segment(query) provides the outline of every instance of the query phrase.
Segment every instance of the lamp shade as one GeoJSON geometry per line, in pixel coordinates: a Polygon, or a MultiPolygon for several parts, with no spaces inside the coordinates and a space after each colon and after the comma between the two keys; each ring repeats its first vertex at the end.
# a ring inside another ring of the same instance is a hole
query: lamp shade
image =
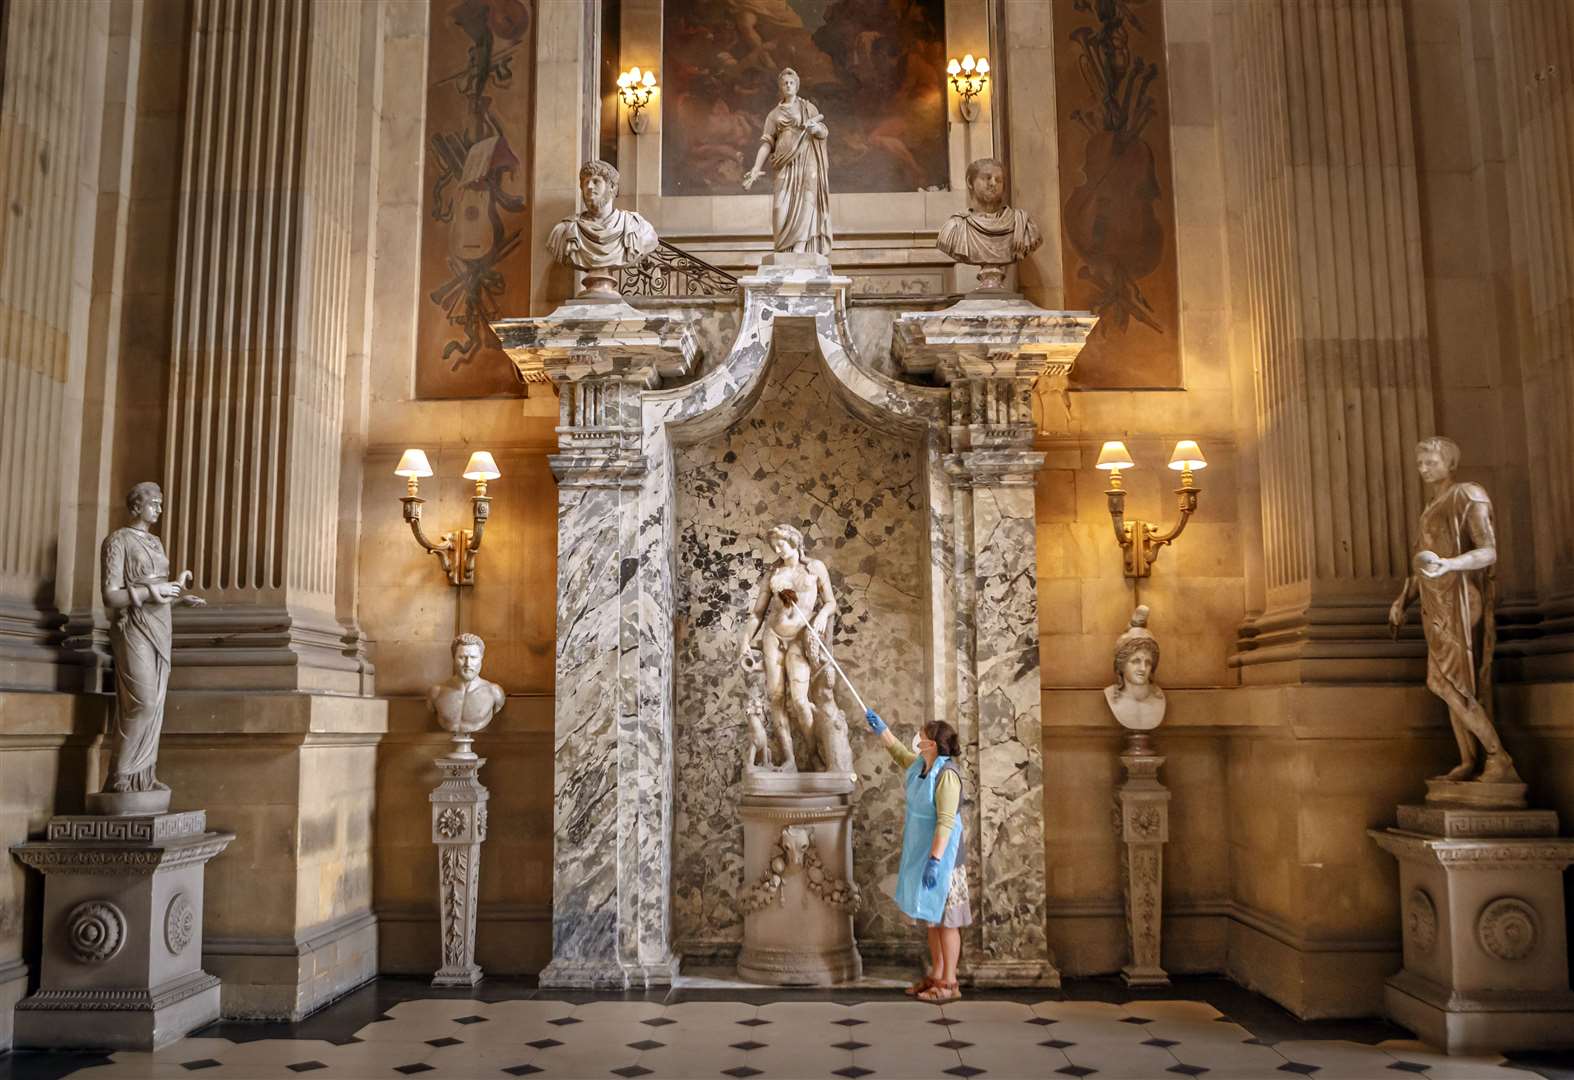
{"type": "Polygon", "coordinates": [[[501,474],[491,453],[486,451],[477,451],[472,453],[463,475],[464,479],[477,480],[490,480],[499,478],[501,474]]]}
{"type": "Polygon", "coordinates": [[[1134,463],[1123,442],[1118,440],[1104,442],[1095,467],[1102,470],[1113,470],[1124,469],[1133,467],[1134,463]]]}
{"type": "Polygon", "coordinates": [[[1169,468],[1176,471],[1189,470],[1199,470],[1207,467],[1207,462],[1196,440],[1179,440],[1176,445],[1168,464],[1169,468]]]}
{"type": "Polygon", "coordinates": [[[406,477],[429,477],[434,474],[424,450],[416,448],[411,448],[405,450],[394,470],[396,475],[406,477]]]}
{"type": "Polygon", "coordinates": [[[976,69],[980,75],[984,75],[988,74],[990,70],[990,66],[987,58],[980,57],[977,62],[976,69]]]}
{"type": "Polygon", "coordinates": [[[946,69],[948,74],[953,75],[957,75],[961,73],[961,63],[955,58],[950,58],[946,69]]]}

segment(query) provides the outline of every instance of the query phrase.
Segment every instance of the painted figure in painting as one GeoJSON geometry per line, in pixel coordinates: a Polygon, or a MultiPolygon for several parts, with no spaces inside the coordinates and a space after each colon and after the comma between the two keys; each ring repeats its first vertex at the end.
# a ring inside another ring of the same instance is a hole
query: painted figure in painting
{"type": "Polygon", "coordinates": [[[584,285],[579,296],[615,297],[617,293],[617,271],[635,265],[657,248],[659,239],[653,226],[637,212],[612,207],[619,187],[619,172],[607,162],[593,159],[580,168],[579,181],[584,208],[579,214],[562,220],[549,234],[548,249],[557,261],[584,271],[584,285]]]}
{"type": "Polygon", "coordinates": [[[1422,440],[1416,447],[1417,467],[1432,497],[1423,510],[1410,575],[1388,613],[1390,625],[1397,633],[1410,603],[1419,597],[1428,653],[1427,687],[1447,704],[1462,762],[1442,779],[1508,783],[1520,780],[1489,716],[1491,663],[1495,642],[1495,536],[1490,498],[1479,484],[1454,481],[1461,451],[1451,439],[1435,437],[1422,440]]]}
{"type": "Polygon", "coordinates": [[[971,162],[966,171],[966,182],[974,208],[963,214],[954,215],[941,227],[936,244],[937,248],[959,262],[979,266],[980,289],[997,289],[1002,287],[1006,268],[1042,245],[1042,234],[1026,212],[1005,203],[1005,169],[1003,163],[994,158],[982,158],[971,162]]]}
{"type": "Polygon", "coordinates": [[[110,637],[115,664],[117,713],[106,793],[162,792],[167,807],[168,787],[157,780],[155,771],[170,671],[172,640],[171,605],[203,606],[205,600],[187,591],[191,573],[187,571],[172,581],[169,562],[160,539],[150,531],[163,512],[162,491],[157,483],[138,483],[125,498],[132,522],[110,534],[101,546],[102,599],[111,616],[110,637]]]}
{"type": "Polygon", "coordinates": [[[792,744],[789,713],[822,771],[851,771],[851,752],[844,717],[834,700],[834,673],[829,662],[831,621],[837,609],[828,571],[822,561],[803,557],[804,539],[801,531],[785,523],[772,528],[766,538],[777,558],[760,577],[739,656],[746,669],[760,666],[752,654],[760,652],[766,680],[766,701],[779,754],[770,767],[789,772],[798,771],[792,744]]]}
{"type": "Polygon", "coordinates": [[[1153,634],[1146,629],[1149,612],[1148,605],[1139,605],[1132,614],[1129,627],[1117,639],[1114,660],[1115,682],[1104,688],[1106,702],[1119,723],[1128,730],[1149,731],[1159,726],[1164,719],[1167,703],[1163,690],[1153,681],[1159,662],[1159,646],[1153,634]]]}
{"type": "Polygon", "coordinates": [[[789,67],[779,74],[780,101],[767,116],[754,164],[741,184],[747,190],[760,178],[768,159],[772,170],[772,222],[775,251],[828,255],[832,249],[827,142],[829,132],[823,116],[811,101],[798,97],[799,75],[789,67]]]}

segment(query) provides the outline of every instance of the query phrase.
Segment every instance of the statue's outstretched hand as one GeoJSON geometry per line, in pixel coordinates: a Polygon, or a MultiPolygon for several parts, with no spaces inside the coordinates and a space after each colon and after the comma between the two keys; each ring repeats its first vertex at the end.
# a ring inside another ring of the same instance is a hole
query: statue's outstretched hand
{"type": "Polygon", "coordinates": [[[757,170],[750,169],[744,176],[742,180],[742,185],[743,189],[747,190],[751,189],[753,185],[760,177],[761,173],[757,170]]]}
{"type": "Polygon", "coordinates": [[[1392,635],[1397,636],[1398,631],[1405,624],[1407,611],[1406,596],[1402,594],[1392,604],[1388,613],[1388,623],[1392,635]]]}

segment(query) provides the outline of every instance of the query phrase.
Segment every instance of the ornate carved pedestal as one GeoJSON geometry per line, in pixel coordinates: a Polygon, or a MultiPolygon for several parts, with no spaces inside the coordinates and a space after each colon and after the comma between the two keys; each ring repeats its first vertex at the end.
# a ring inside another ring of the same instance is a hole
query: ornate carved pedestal
{"type": "Polygon", "coordinates": [[[442,965],[433,977],[432,986],[473,986],[482,980],[482,970],[474,961],[480,848],[486,837],[488,790],[478,782],[478,772],[486,759],[460,753],[435,759],[445,779],[429,796],[432,812],[432,838],[438,849],[438,870],[442,965]]]}
{"type": "Polygon", "coordinates": [[[1123,892],[1131,960],[1120,971],[1128,987],[1169,987],[1170,979],[1160,965],[1162,908],[1163,846],[1168,840],[1168,806],[1171,793],[1156,777],[1166,758],[1154,752],[1147,735],[1129,734],[1121,760],[1128,776],[1117,791],[1117,826],[1123,850],[1123,892]]]}
{"type": "Polygon", "coordinates": [[[15,1044],[18,1048],[152,1050],[219,1018],[221,980],[201,969],[204,865],[228,846],[235,834],[207,831],[204,810],[162,814],[61,816],[49,821],[45,840],[13,846],[17,858],[45,874],[42,958],[39,991],[16,1005],[15,1044]]]}
{"type": "Polygon", "coordinates": [[[740,810],[744,831],[743,942],[738,961],[738,975],[749,981],[773,985],[829,985],[859,979],[863,962],[853,937],[852,919],[862,902],[852,878],[851,794],[857,781],[851,774],[745,772],[740,810]]]}
{"type": "Polygon", "coordinates": [[[1436,801],[1429,795],[1428,804],[1399,806],[1397,828],[1369,831],[1379,845],[1399,860],[1404,967],[1387,981],[1385,996],[1390,1017],[1448,1052],[1574,1047],[1574,992],[1570,994],[1562,870],[1574,860],[1574,839],[1558,838],[1556,813],[1549,811],[1483,808],[1436,801]]]}

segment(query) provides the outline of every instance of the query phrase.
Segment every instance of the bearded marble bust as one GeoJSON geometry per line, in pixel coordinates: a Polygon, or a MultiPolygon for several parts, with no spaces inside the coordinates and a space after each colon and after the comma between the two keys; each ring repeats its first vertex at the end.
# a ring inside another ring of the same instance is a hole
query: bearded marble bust
{"type": "Polygon", "coordinates": [[[1164,693],[1153,681],[1159,661],[1159,649],[1156,639],[1146,628],[1149,611],[1148,606],[1140,604],[1132,614],[1129,627],[1117,640],[1114,661],[1115,682],[1104,688],[1104,696],[1117,721],[1126,729],[1136,731],[1151,731],[1163,722],[1167,704],[1164,693]]]}
{"type": "Polygon", "coordinates": [[[638,263],[658,246],[659,239],[653,226],[637,212],[615,209],[612,205],[618,190],[619,174],[615,167],[604,161],[594,160],[583,165],[579,174],[580,192],[585,209],[575,216],[563,219],[553,229],[548,239],[548,250],[555,260],[585,272],[582,296],[617,296],[616,271],[638,263]]]}
{"type": "Polygon", "coordinates": [[[1015,263],[1038,248],[1042,242],[1040,230],[1025,211],[1013,208],[1005,203],[1005,168],[998,159],[983,158],[971,162],[966,171],[967,186],[974,208],[963,214],[954,215],[941,227],[936,244],[938,249],[959,262],[980,267],[980,289],[1000,288],[1003,284],[1005,267],[1015,263]]]}
{"type": "Polygon", "coordinates": [[[485,649],[484,641],[476,634],[464,633],[457,636],[452,643],[453,674],[449,679],[430,688],[427,700],[441,727],[454,734],[461,755],[468,755],[472,734],[486,728],[505,704],[506,692],[497,684],[479,677],[485,649]]]}

